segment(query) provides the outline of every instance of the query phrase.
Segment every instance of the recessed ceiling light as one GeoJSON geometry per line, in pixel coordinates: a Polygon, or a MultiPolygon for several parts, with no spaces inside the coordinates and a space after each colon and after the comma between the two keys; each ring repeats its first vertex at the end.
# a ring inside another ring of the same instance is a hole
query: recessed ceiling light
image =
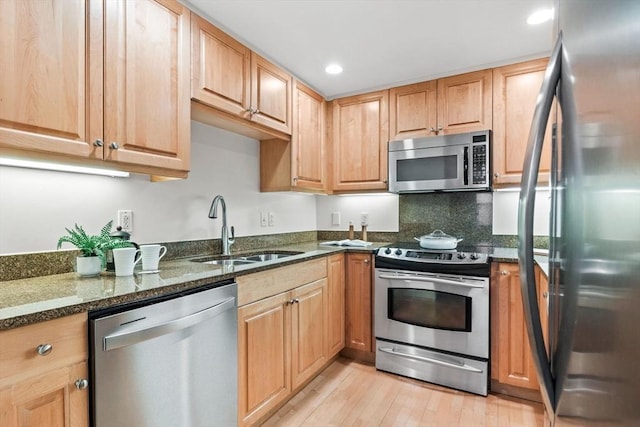
{"type": "Polygon", "coordinates": [[[343,70],[342,66],[338,65],[340,64],[329,64],[325,69],[326,72],[333,75],[340,74],[343,70]]]}
{"type": "Polygon", "coordinates": [[[550,9],[541,9],[531,14],[527,19],[527,23],[530,25],[535,25],[543,23],[553,19],[554,13],[554,9],[552,8],[550,9]]]}

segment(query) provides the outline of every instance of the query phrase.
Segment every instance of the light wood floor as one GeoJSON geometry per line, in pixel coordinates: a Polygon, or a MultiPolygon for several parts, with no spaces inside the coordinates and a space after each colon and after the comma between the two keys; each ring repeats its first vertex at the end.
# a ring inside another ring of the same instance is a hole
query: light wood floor
{"type": "Polygon", "coordinates": [[[425,426],[447,427],[462,426],[492,427],[496,426],[525,427],[543,425],[543,410],[541,404],[497,395],[479,396],[377,371],[375,367],[344,358],[340,358],[328,367],[275,414],[262,425],[266,427],[277,426],[425,426]]]}

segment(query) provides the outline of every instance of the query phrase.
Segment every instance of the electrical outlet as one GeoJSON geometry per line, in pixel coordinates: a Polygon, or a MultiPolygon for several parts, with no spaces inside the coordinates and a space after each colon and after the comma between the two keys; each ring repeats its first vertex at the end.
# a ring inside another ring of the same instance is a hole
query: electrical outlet
{"type": "Polygon", "coordinates": [[[369,214],[366,212],[362,212],[360,213],[361,225],[368,225],[369,219],[369,214]]]}
{"type": "Polygon", "coordinates": [[[117,225],[121,227],[121,230],[131,233],[133,232],[133,210],[119,210],[117,213],[117,219],[118,217],[117,225]]]}
{"type": "Polygon", "coordinates": [[[268,216],[267,212],[261,211],[260,214],[260,226],[262,227],[266,227],[268,224],[268,216]]]}
{"type": "Polygon", "coordinates": [[[268,215],[268,226],[274,226],[275,224],[275,215],[273,212],[269,212],[268,215]]]}

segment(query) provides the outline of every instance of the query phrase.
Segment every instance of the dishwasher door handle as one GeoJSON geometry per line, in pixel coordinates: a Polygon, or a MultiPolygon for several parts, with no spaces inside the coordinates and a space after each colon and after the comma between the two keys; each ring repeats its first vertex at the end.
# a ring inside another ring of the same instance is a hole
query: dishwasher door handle
{"type": "Polygon", "coordinates": [[[235,306],[236,302],[236,297],[230,297],[215,305],[181,318],[157,325],[146,328],[109,335],[103,338],[103,350],[108,351],[131,345],[154,338],[191,327],[199,323],[214,317],[235,306]]]}

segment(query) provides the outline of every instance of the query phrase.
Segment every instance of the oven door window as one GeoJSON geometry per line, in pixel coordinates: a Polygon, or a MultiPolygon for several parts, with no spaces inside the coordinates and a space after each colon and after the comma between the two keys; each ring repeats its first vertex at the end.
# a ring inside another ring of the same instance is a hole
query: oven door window
{"type": "Polygon", "coordinates": [[[422,289],[400,288],[388,288],[388,318],[400,322],[428,328],[455,331],[471,332],[471,297],[449,293],[422,289]]]}

